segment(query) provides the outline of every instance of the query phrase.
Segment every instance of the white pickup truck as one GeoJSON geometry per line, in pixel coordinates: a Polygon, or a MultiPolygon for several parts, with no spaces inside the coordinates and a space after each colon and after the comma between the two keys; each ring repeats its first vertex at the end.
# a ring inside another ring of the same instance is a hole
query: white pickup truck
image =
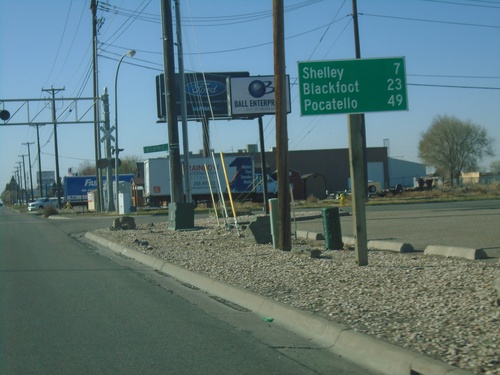
{"type": "Polygon", "coordinates": [[[47,207],[51,206],[56,207],[58,202],[57,198],[52,198],[47,197],[43,198],[39,198],[34,201],[29,203],[28,206],[28,211],[36,211],[45,209],[47,207]]]}

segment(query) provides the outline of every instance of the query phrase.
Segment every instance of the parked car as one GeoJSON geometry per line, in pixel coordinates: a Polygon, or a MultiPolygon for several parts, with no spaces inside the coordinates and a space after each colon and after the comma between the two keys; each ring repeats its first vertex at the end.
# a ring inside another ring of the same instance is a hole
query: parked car
{"type": "Polygon", "coordinates": [[[52,207],[56,207],[58,202],[57,198],[53,198],[45,197],[43,198],[39,198],[34,201],[29,203],[28,206],[28,211],[33,211],[42,210],[47,207],[52,206],[52,207]]]}

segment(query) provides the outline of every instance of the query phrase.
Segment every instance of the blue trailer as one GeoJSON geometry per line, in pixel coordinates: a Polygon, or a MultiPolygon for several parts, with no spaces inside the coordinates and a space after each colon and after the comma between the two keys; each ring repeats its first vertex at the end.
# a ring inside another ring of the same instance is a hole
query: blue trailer
{"type": "MultiPolygon", "coordinates": [[[[65,176],[63,181],[64,191],[64,198],[65,202],[69,202],[73,205],[86,205],[88,202],[88,193],[97,189],[97,180],[96,176],[65,176]]],[[[134,174],[121,174],[119,177],[119,181],[131,182],[134,177],[134,174]]],[[[104,175],[102,181],[102,186],[106,186],[106,178],[104,175]]],[[[114,182],[114,175],[113,180],[114,182]]]]}

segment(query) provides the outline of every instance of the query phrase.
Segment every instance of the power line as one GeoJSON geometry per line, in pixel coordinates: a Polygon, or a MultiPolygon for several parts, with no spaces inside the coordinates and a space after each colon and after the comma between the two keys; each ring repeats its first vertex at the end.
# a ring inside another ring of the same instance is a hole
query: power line
{"type": "MultiPolygon", "coordinates": [[[[199,17],[181,18],[183,25],[190,26],[211,27],[226,26],[256,21],[262,19],[272,17],[272,10],[263,11],[224,16],[208,17],[199,17]]],[[[135,15],[136,11],[126,9],[122,7],[111,5],[107,3],[98,5],[99,10],[121,16],[123,16],[146,22],[155,23],[161,23],[160,15],[156,14],[142,12],[135,15]]],[[[285,13],[301,9],[316,4],[325,0],[307,0],[302,2],[285,7],[285,13]]]]}
{"type": "MultiPolygon", "coordinates": [[[[73,160],[88,161],[92,162],[95,160],[88,158],[80,158],[65,156],[63,155],[59,155],[59,158],[73,160]]],[[[49,156],[55,156],[54,154],[45,152],[41,152],[41,154],[49,156]]]]}
{"type": "Polygon", "coordinates": [[[500,90],[500,87],[493,87],[477,86],[473,86],[453,85],[449,85],[429,84],[425,84],[407,83],[408,86],[416,86],[437,87],[450,88],[471,89],[492,90],[500,90]]]}
{"type": "Polygon", "coordinates": [[[474,79],[500,79],[500,76],[482,76],[462,75],[451,75],[431,74],[407,74],[407,76],[423,77],[427,77],[448,78],[455,78],[474,79]]]}
{"type": "Polygon", "coordinates": [[[462,26],[479,27],[489,28],[500,29],[500,26],[494,25],[475,24],[469,23],[457,22],[437,20],[431,20],[427,19],[415,18],[396,16],[382,15],[378,14],[364,13],[357,13],[360,15],[373,17],[393,19],[398,19],[402,20],[413,21],[433,23],[445,24],[462,26]]]}
{"type": "MultiPolygon", "coordinates": [[[[70,46],[67,50],[66,58],[65,59],[62,65],[62,66],[66,66],[69,57],[73,47],[75,45],[75,41],[78,33],[78,31],[80,28],[81,22],[84,15],[85,9],[85,4],[81,14],[75,31],[70,46]]],[[[55,79],[53,81],[57,81],[61,74],[63,70],[64,69],[60,69],[59,73],[55,79]]],[[[68,13],[68,18],[69,16],[69,11],[68,13]]]]}
{"type": "Polygon", "coordinates": [[[152,1],[150,0],[146,3],[148,4],[142,5],[144,4],[146,0],[143,0],[141,4],[137,7],[133,14],[127,17],[127,18],[118,28],[107,40],[108,42],[113,36],[115,41],[136,21],[135,14],[136,14],[140,15],[149,4],[152,1]],[[142,6],[142,10],[139,11],[139,10],[142,6]]]}
{"type": "Polygon", "coordinates": [[[58,49],[56,55],[54,59],[54,62],[47,78],[47,80],[45,84],[43,85],[45,86],[49,79],[55,67],[61,48],[65,33],[69,18],[72,5],[72,1],[71,0],[69,7],[66,18],[63,30],[59,43],[58,49]]]}
{"type": "MultiPolygon", "coordinates": [[[[138,64],[134,62],[127,61],[126,63],[124,60],[124,63],[130,65],[142,68],[151,70],[160,71],[161,73],[162,69],[161,68],[157,68],[151,67],[144,65],[138,64]]],[[[102,58],[114,61],[118,61],[120,59],[117,59],[107,56],[100,54],[99,53],[99,57],[103,57],[102,58]]],[[[141,59],[140,61],[143,61],[153,65],[161,65],[161,64],[146,60],[141,59]]],[[[140,60],[138,59],[133,59],[136,60],[140,60]]]]}
{"type": "MultiPolygon", "coordinates": [[[[487,5],[477,4],[471,4],[461,3],[453,1],[437,0],[419,0],[422,1],[437,3],[441,3],[457,5],[465,6],[478,7],[500,9],[500,7],[498,6],[487,5]]],[[[494,4],[498,4],[498,3],[487,1],[477,1],[480,2],[494,4]]]]}

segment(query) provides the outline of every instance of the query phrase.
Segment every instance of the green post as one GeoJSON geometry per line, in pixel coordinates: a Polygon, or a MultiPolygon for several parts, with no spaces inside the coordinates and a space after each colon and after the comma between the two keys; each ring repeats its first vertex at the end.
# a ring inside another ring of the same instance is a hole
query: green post
{"type": "Polygon", "coordinates": [[[328,250],[339,250],[343,248],[342,236],[341,229],[339,209],[340,208],[334,207],[332,208],[324,208],[322,211],[323,224],[325,241],[325,248],[328,250]]]}

